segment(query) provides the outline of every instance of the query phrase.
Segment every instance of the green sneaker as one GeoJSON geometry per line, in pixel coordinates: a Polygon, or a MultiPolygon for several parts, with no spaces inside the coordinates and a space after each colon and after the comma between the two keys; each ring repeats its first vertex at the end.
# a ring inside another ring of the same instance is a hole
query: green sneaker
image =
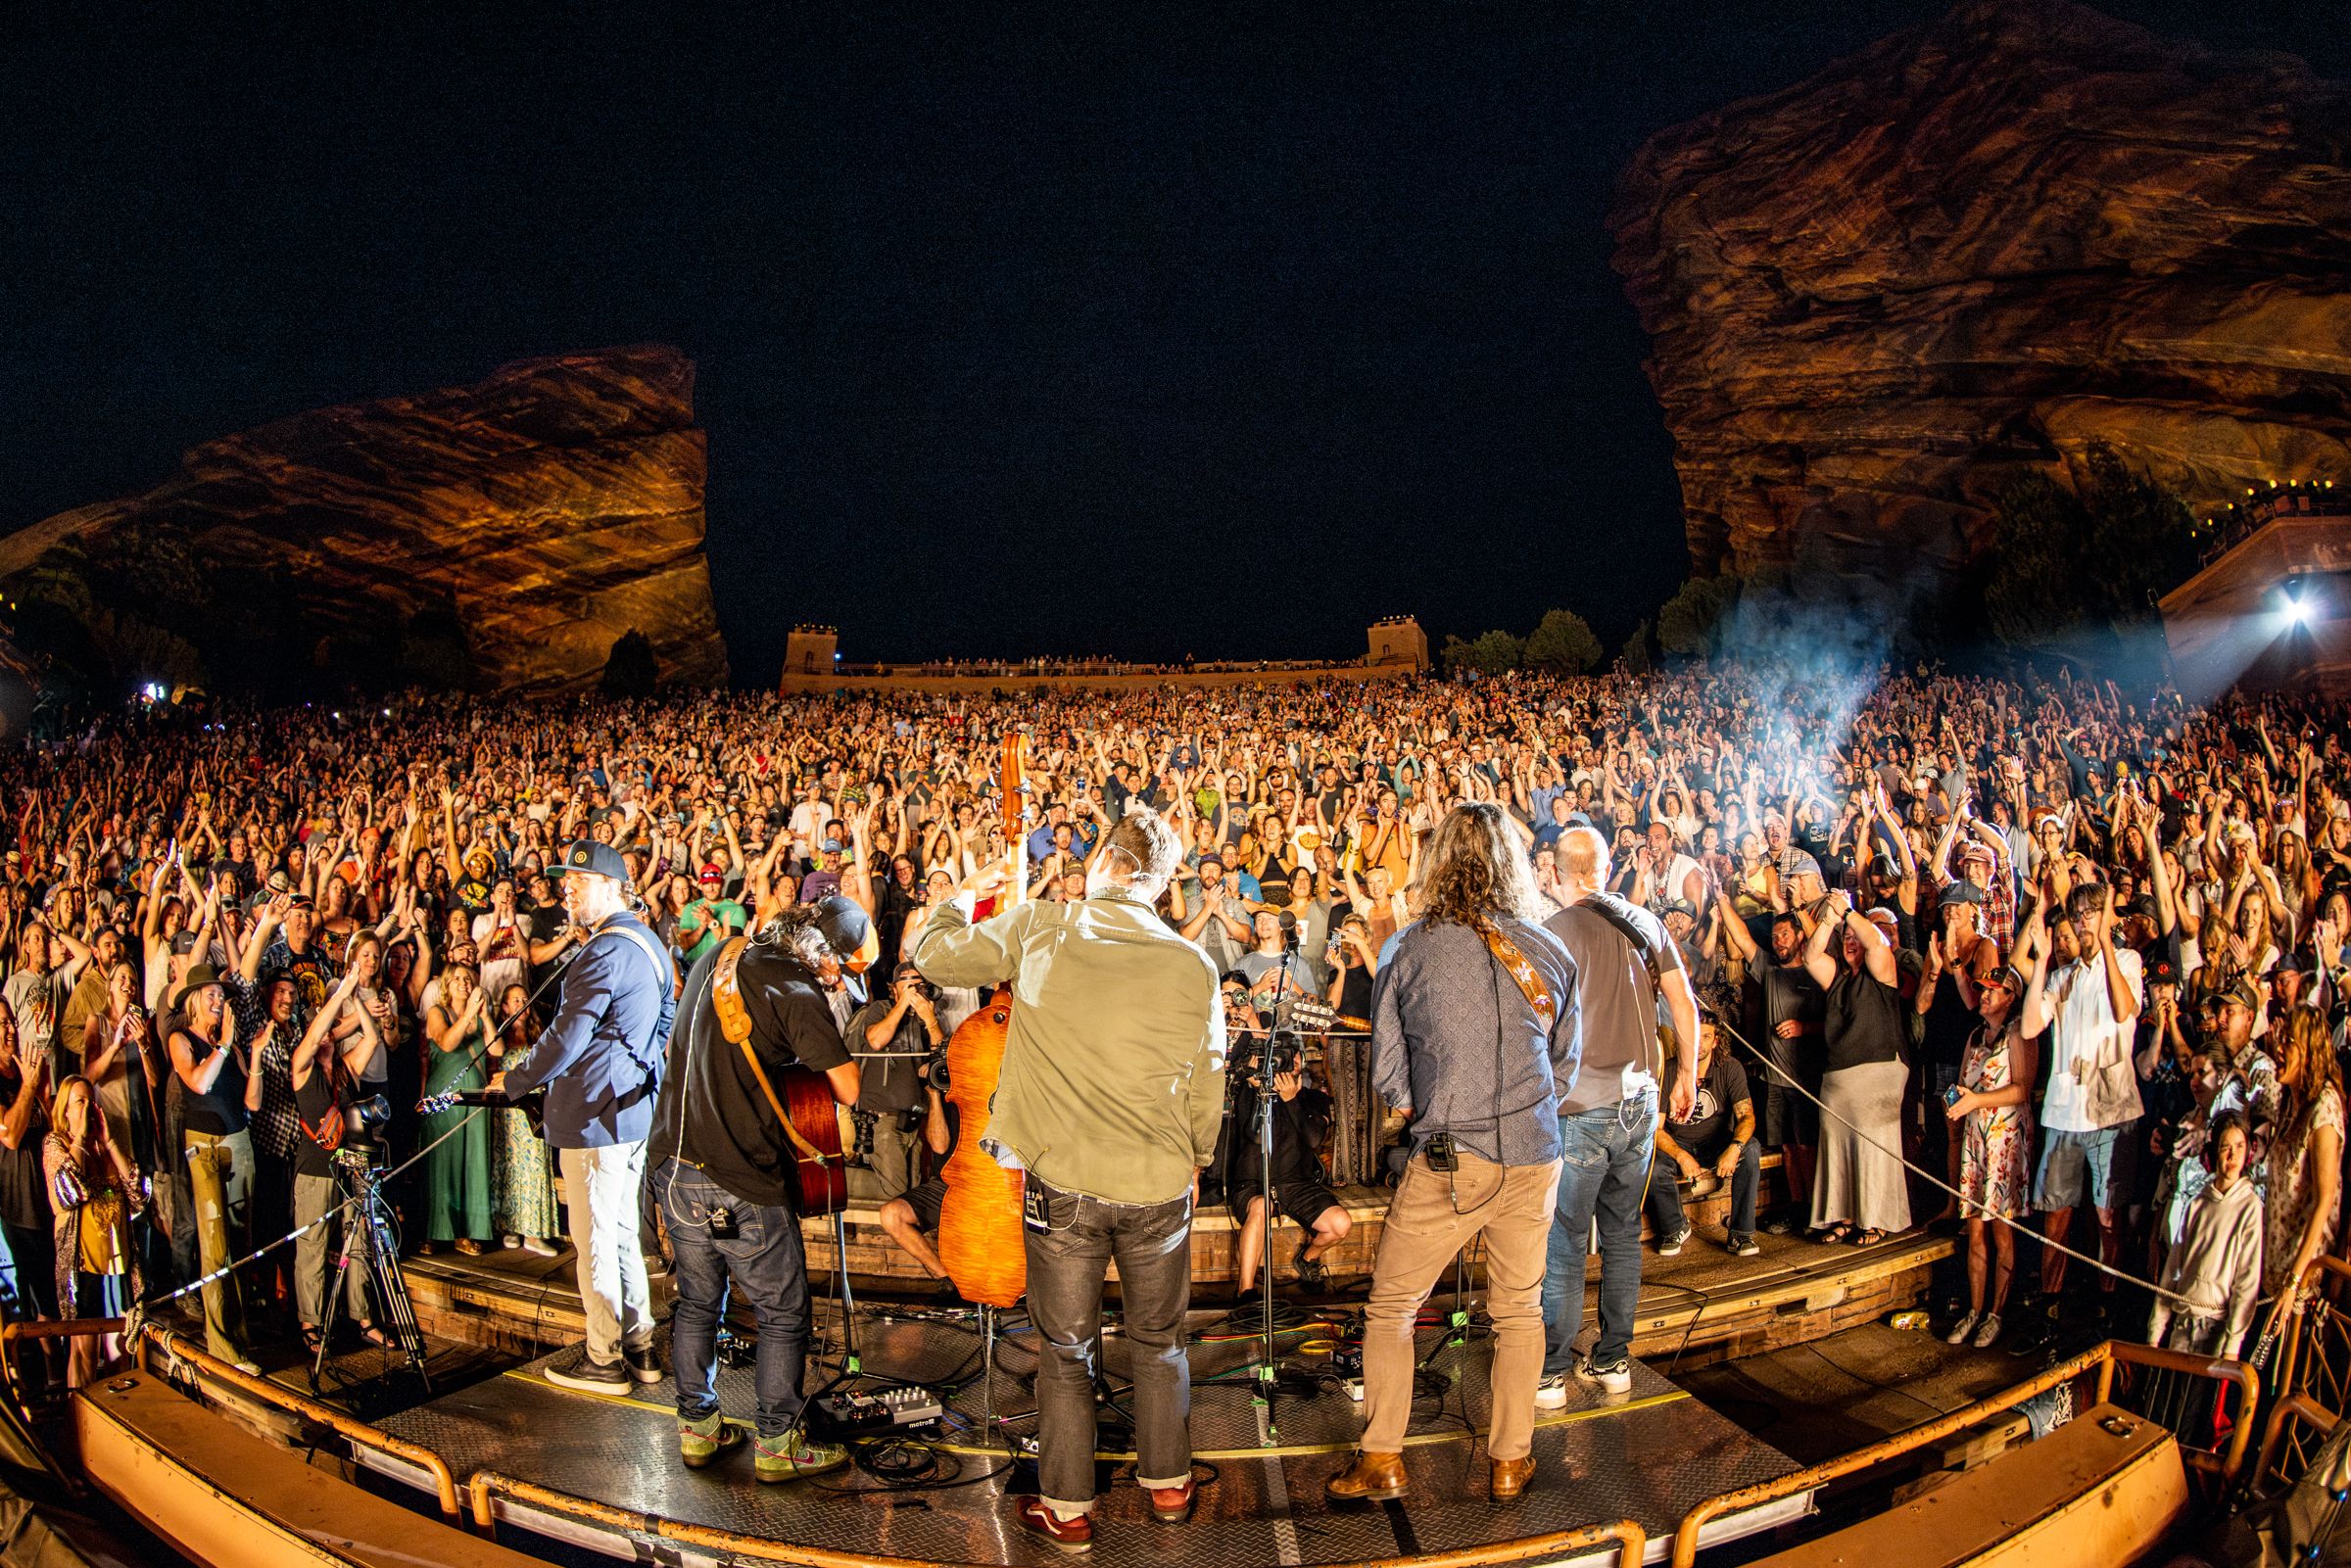
{"type": "Polygon", "coordinates": [[[775,1438],[761,1437],[756,1442],[755,1467],[757,1479],[763,1483],[779,1483],[840,1469],[848,1463],[848,1451],[840,1445],[810,1442],[801,1428],[794,1427],[775,1438]]]}
{"type": "Polygon", "coordinates": [[[679,1421],[679,1437],[682,1462],[690,1468],[701,1468],[743,1442],[744,1434],[742,1428],[727,1424],[719,1413],[714,1413],[699,1421],[679,1421]]]}

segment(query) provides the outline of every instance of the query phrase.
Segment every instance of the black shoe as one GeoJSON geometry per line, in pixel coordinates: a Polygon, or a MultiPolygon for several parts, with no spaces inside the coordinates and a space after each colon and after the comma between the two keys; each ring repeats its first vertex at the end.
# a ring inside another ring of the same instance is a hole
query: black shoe
{"type": "Polygon", "coordinates": [[[1780,1237],[1790,1237],[1799,1234],[1799,1226],[1795,1220],[1785,1215],[1779,1215],[1766,1220],[1761,1228],[1764,1233],[1780,1237]]]}
{"type": "Polygon", "coordinates": [[[592,1359],[584,1344],[549,1362],[542,1370],[547,1380],[559,1386],[598,1394],[617,1396],[631,1393],[633,1379],[626,1361],[602,1362],[592,1359]]]}
{"type": "Polygon", "coordinates": [[[1294,1256],[1294,1268],[1298,1285],[1302,1290],[1320,1295],[1328,1289],[1327,1272],[1319,1259],[1310,1258],[1308,1246],[1302,1243],[1294,1256]]]}
{"type": "Polygon", "coordinates": [[[637,1383],[649,1385],[661,1382],[665,1374],[661,1365],[658,1353],[652,1346],[648,1345],[641,1349],[624,1350],[625,1364],[631,1376],[637,1383]]]}

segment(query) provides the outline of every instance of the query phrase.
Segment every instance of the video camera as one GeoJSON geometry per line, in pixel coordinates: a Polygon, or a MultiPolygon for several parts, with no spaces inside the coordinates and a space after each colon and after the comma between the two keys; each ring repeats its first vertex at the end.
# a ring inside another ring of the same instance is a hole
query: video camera
{"type": "Polygon", "coordinates": [[[367,1170],[388,1164],[390,1149],[383,1136],[391,1118],[391,1104],[384,1094],[378,1093],[353,1103],[345,1109],[346,1132],[332,1158],[347,1169],[367,1170]]]}

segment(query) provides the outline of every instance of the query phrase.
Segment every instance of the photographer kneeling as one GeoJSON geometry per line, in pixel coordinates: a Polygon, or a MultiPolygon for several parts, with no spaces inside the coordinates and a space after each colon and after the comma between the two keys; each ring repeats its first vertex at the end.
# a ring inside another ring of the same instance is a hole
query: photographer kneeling
{"type": "Polygon", "coordinates": [[[926,1084],[925,1142],[935,1159],[930,1176],[881,1207],[877,1218],[886,1231],[933,1279],[941,1281],[940,1294],[950,1300],[961,1300],[928,1235],[936,1233],[947,1189],[940,1171],[959,1140],[959,1113],[944,1097],[946,1070],[942,1056],[933,1056],[921,1069],[926,1084]]]}
{"type": "Polygon", "coordinates": [[[935,990],[908,961],[897,964],[888,998],[875,997],[853,1016],[846,1033],[861,1060],[862,1083],[854,1111],[868,1166],[876,1179],[880,1201],[895,1201],[915,1187],[922,1173],[918,1143],[926,1121],[923,1064],[946,1039],[937,1015],[935,990]]]}
{"type": "Polygon", "coordinates": [[[1350,1217],[1326,1183],[1318,1153],[1331,1121],[1331,1099],[1322,1089],[1307,1084],[1299,1035],[1283,1029],[1267,1038],[1252,1037],[1235,1049],[1241,1064],[1229,1072],[1233,1085],[1233,1113],[1227,1120],[1224,1194],[1236,1225],[1234,1281],[1240,1302],[1258,1297],[1266,1238],[1265,1193],[1257,1120],[1259,1099],[1269,1082],[1275,1095],[1272,1123],[1273,1195],[1278,1213],[1297,1223],[1305,1234],[1292,1259],[1301,1288],[1319,1293],[1328,1285],[1320,1259],[1349,1235],[1350,1217]]]}

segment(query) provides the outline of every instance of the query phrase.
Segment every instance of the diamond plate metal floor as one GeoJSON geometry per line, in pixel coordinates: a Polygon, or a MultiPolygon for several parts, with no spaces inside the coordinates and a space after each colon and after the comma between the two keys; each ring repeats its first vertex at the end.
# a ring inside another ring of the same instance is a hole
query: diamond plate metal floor
{"type": "MultiPolygon", "coordinates": [[[[1248,1374],[1255,1340],[1217,1338],[1214,1319],[1192,1351],[1194,1455],[1215,1469],[1192,1524],[1175,1529],[1150,1520],[1126,1452],[1106,1446],[1094,1559],[1105,1564],[1341,1564],[1475,1547],[1629,1517],[1650,1531],[1653,1561],[1680,1517],[1703,1497],[1790,1473],[1796,1464],[1637,1362],[1631,1395],[1612,1402],[1575,1384],[1566,1410],[1541,1413],[1534,1449],[1540,1467],[1522,1499],[1507,1505],[1488,1500],[1484,1452],[1471,1439],[1487,1412],[1487,1343],[1446,1348],[1434,1328],[1420,1338],[1431,1378],[1407,1439],[1412,1495],[1401,1503],[1358,1510],[1326,1507],[1321,1483],[1344,1465],[1360,1429],[1359,1408],[1338,1387],[1277,1398],[1277,1445],[1265,1446],[1248,1374]]],[[[383,1421],[384,1429],[439,1452],[461,1481],[484,1469],[621,1508],[801,1546],[941,1563],[1038,1564],[1062,1559],[1010,1525],[1003,1502],[1012,1468],[985,1435],[989,1381],[981,1379],[979,1332],[971,1320],[860,1321],[858,1350],[869,1374],[958,1387],[938,1445],[954,1484],[896,1490],[855,1470],[771,1488],[754,1483],[747,1447],[707,1471],[689,1472],[677,1461],[672,1385],[665,1381],[614,1400],[548,1384],[533,1363],[383,1421]]],[[[995,1417],[1014,1433],[1032,1428],[1033,1407],[1022,1376],[1035,1365],[1032,1334],[1008,1316],[991,1388],[995,1417]]],[[[1733,1539],[1805,1511],[1804,1497],[1720,1522],[1706,1540],[1733,1539]]],[[[748,1367],[721,1371],[721,1402],[732,1419],[753,1409],[748,1367]]],[[[1308,1325],[1280,1336],[1288,1363],[1309,1366],[1330,1327],[1308,1325]]],[[[647,1540],[616,1528],[567,1537],[624,1557],[642,1555],[647,1540]]],[[[1124,1386],[1125,1349],[1114,1332],[1105,1341],[1104,1364],[1114,1389],[1124,1386]]],[[[812,1388],[833,1370],[812,1362],[812,1388]]]]}

